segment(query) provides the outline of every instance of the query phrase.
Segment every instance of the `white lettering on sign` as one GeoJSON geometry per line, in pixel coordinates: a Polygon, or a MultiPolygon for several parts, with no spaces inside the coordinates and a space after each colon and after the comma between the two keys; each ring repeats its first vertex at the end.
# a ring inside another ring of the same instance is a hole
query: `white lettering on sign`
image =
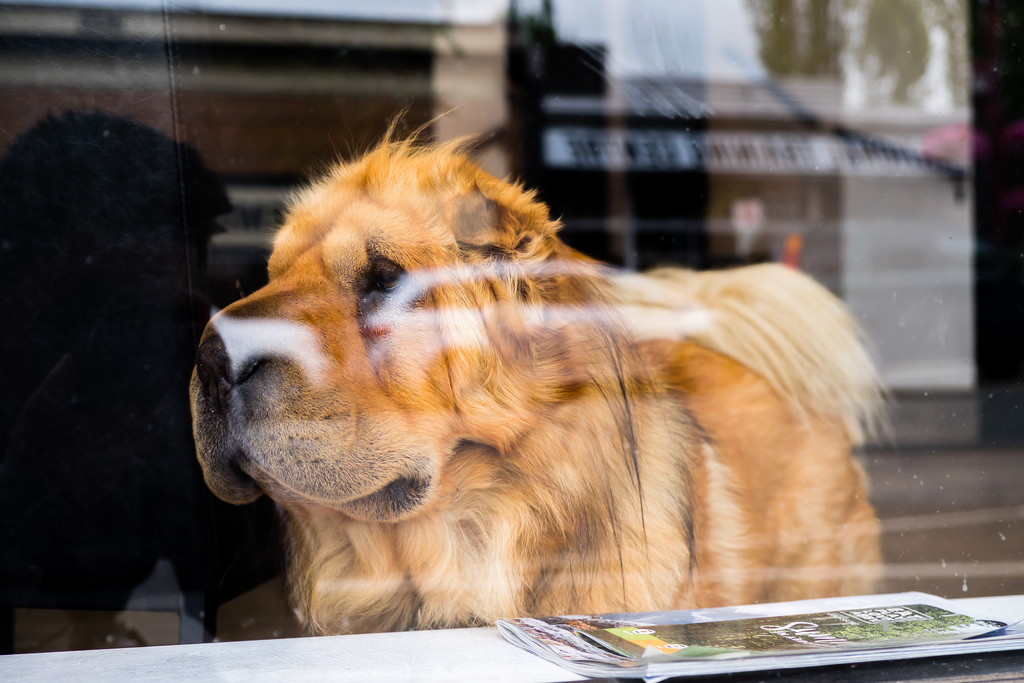
{"type": "Polygon", "coordinates": [[[546,167],[559,169],[663,172],[698,171],[767,174],[821,175],[838,173],[877,176],[932,176],[936,171],[917,161],[911,152],[871,144],[867,141],[842,139],[828,134],[795,132],[703,131],[607,128],[584,126],[558,125],[544,129],[542,136],[542,157],[546,167]]]}
{"type": "Polygon", "coordinates": [[[641,171],[696,170],[703,166],[703,145],[700,137],[696,134],[679,131],[651,131],[616,129],[572,128],[566,127],[545,129],[543,137],[544,161],[548,166],[589,170],[637,170],[641,171]]]}

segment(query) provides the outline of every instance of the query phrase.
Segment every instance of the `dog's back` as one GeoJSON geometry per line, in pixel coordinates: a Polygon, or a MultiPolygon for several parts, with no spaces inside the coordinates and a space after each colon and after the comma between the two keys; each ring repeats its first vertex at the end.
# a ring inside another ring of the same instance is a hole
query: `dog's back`
{"type": "Polygon", "coordinates": [[[662,268],[640,275],[625,275],[614,279],[622,302],[638,336],[652,338],[662,337],[690,341],[738,361],[766,379],[798,412],[842,418],[852,445],[862,445],[867,438],[886,433],[884,412],[885,390],[866,350],[864,337],[842,302],[804,273],[778,264],[766,263],[753,266],[702,272],[678,268],[662,268]]]}

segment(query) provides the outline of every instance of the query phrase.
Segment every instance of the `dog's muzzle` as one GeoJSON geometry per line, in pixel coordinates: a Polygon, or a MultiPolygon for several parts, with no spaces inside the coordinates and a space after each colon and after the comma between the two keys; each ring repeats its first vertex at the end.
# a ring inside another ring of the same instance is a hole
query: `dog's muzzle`
{"type": "Polygon", "coordinates": [[[226,415],[228,409],[232,391],[235,385],[231,374],[230,361],[222,339],[218,335],[214,335],[203,342],[198,351],[196,363],[196,375],[202,388],[203,396],[207,406],[220,416],[226,415]]]}
{"type": "Polygon", "coordinates": [[[207,332],[198,350],[193,385],[198,455],[208,484],[213,492],[228,503],[243,504],[253,501],[264,493],[259,485],[245,470],[246,455],[227,429],[227,417],[233,402],[237,401],[237,387],[252,379],[263,361],[254,358],[239,370],[234,365],[220,335],[207,332]]]}

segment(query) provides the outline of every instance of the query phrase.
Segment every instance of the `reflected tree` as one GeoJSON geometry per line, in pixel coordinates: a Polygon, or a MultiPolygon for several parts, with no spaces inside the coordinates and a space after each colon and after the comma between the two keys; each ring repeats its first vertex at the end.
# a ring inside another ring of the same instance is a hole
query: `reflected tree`
{"type": "Polygon", "coordinates": [[[553,0],[542,0],[539,9],[534,12],[521,10],[518,0],[511,0],[508,12],[508,22],[513,36],[526,44],[553,44],[556,40],[553,0]]]}
{"type": "Polygon", "coordinates": [[[846,0],[745,0],[760,42],[759,55],[762,63],[770,74],[778,76],[833,76],[839,73],[844,34],[841,18],[846,0]]]}
{"type": "Polygon", "coordinates": [[[923,11],[923,3],[919,0],[867,0],[865,7],[855,53],[858,65],[865,77],[865,81],[874,85],[874,99],[889,100],[898,103],[909,103],[912,99],[912,90],[925,74],[931,54],[931,42],[923,11]]]}
{"type": "Polygon", "coordinates": [[[954,105],[965,106],[969,103],[971,62],[970,45],[970,21],[971,3],[967,0],[932,0],[926,6],[933,15],[930,19],[930,23],[944,31],[946,38],[946,73],[954,105]]]}
{"type": "Polygon", "coordinates": [[[841,75],[844,68],[859,71],[868,90],[867,100],[874,103],[890,102],[904,104],[917,101],[926,93],[924,79],[933,58],[941,52],[945,57],[942,69],[952,105],[965,106],[968,95],[968,0],[747,0],[746,4],[759,40],[759,56],[767,72],[774,76],[824,77],[841,75]]]}

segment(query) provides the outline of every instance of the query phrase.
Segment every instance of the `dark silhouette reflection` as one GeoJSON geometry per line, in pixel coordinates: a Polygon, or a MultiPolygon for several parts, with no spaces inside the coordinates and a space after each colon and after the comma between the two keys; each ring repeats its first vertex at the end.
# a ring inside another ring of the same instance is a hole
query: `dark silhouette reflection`
{"type": "Polygon", "coordinates": [[[256,510],[227,510],[206,491],[193,452],[187,390],[197,334],[209,316],[209,303],[198,292],[205,245],[229,204],[220,182],[194,150],[142,125],[104,113],[73,113],[44,120],[17,139],[0,164],[0,290],[4,379],[0,386],[0,516],[0,583],[4,606],[90,607],[115,610],[125,605],[136,586],[153,575],[158,558],[170,560],[178,586],[184,593],[201,592],[208,602],[256,579],[224,574],[234,554],[261,544],[249,534],[246,518],[256,510]]]}

